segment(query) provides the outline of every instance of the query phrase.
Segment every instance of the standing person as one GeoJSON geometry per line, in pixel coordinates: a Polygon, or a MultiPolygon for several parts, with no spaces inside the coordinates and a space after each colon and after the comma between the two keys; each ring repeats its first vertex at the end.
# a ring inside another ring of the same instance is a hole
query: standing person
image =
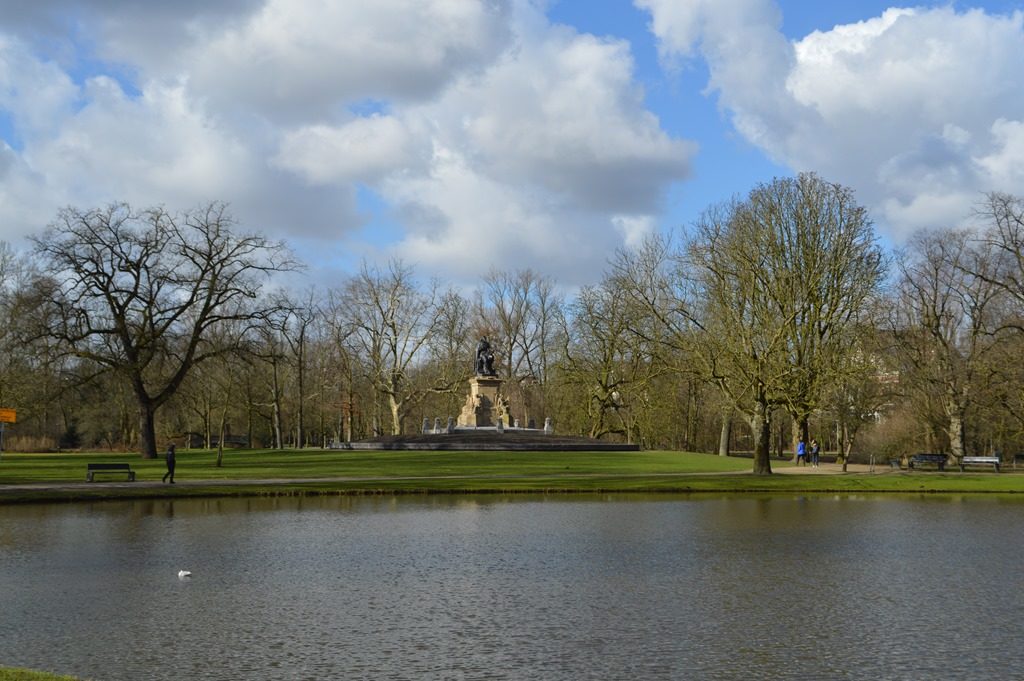
{"type": "Polygon", "coordinates": [[[802,464],[806,466],[806,456],[807,452],[805,443],[801,437],[798,441],[797,448],[796,465],[798,466],[802,464]]]}
{"type": "Polygon", "coordinates": [[[165,456],[165,460],[167,468],[167,471],[163,477],[163,482],[166,483],[169,476],[170,479],[170,483],[174,485],[174,474],[176,461],[175,458],[175,446],[172,442],[169,446],[165,456]]]}
{"type": "Polygon", "coordinates": [[[810,445],[810,458],[812,467],[819,467],[819,458],[820,448],[816,440],[812,438],[810,445]]]}

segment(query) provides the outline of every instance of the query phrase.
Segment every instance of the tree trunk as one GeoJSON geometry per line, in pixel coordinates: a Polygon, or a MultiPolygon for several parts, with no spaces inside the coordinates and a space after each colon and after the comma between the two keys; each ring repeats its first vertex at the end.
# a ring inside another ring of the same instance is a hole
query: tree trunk
{"type": "Polygon", "coordinates": [[[140,438],[142,455],[144,459],[153,459],[157,458],[157,452],[155,432],[155,409],[149,401],[145,401],[140,398],[139,410],[140,438]]]}
{"type": "Polygon", "coordinates": [[[351,383],[349,383],[348,398],[343,408],[343,421],[344,441],[349,444],[352,440],[353,432],[352,433],[353,421],[352,413],[354,408],[354,395],[351,389],[351,383]]]}
{"type": "Polygon", "coordinates": [[[226,409],[222,411],[219,429],[219,435],[216,462],[216,467],[222,467],[223,459],[224,442],[226,431],[226,409]]]}
{"type": "Polygon", "coordinates": [[[222,467],[224,442],[226,435],[227,414],[229,398],[229,393],[225,389],[224,394],[224,399],[221,410],[221,416],[219,426],[219,433],[218,448],[216,462],[216,467],[222,467]]]}
{"type": "Polygon", "coordinates": [[[768,417],[768,404],[763,398],[759,398],[755,404],[754,413],[750,419],[750,423],[754,440],[754,450],[753,471],[754,475],[768,475],[772,474],[770,462],[770,423],[768,417]]]}
{"type": "Polygon", "coordinates": [[[305,341],[304,336],[300,336],[298,357],[297,378],[297,416],[296,431],[297,447],[302,449],[305,445],[304,420],[305,416],[304,412],[305,390],[304,378],[305,360],[304,343],[305,341]]]}
{"type": "Polygon", "coordinates": [[[805,447],[809,448],[809,418],[807,414],[801,415],[791,414],[793,421],[793,440],[792,444],[793,450],[793,461],[796,462],[796,452],[799,440],[801,440],[805,443],[805,447]]]}
{"type": "Polygon", "coordinates": [[[203,413],[201,417],[203,425],[204,446],[207,450],[212,447],[212,417],[211,400],[207,399],[204,399],[203,404],[203,413]]]}
{"type": "Polygon", "coordinates": [[[394,394],[390,394],[388,400],[392,423],[391,434],[396,436],[401,435],[401,425],[400,404],[396,401],[394,394]]]}
{"type": "Polygon", "coordinates": [[[842,468],[843,472],[847,472],[847,465],[849,461],[853,445],[853,435],[844,423],[841,450],[843,461],[842,468]]]}
{"type": "Polygon", "coordinates": [[[272,367],[273,394],[272,417],[272,423],[274,438],[274,449],[284,449],[282,430],[282,417],[281,396],[278,364],[275,357],[272,367]]]}
{"type": "Polygon", "coordinates": [[[732,410],[724,410],[722,416],[722,424],[720,436],[718,452],[719,456],[729,456],[729,450],[732,420],[732,410]]]}
{"type": "Polygon", "coordinates": [[[948,431],[952,457],[959,461],[965,455],[965,441],[964,418],[961,410],[953,406],[950,410],[949,416],[948,431]]]}

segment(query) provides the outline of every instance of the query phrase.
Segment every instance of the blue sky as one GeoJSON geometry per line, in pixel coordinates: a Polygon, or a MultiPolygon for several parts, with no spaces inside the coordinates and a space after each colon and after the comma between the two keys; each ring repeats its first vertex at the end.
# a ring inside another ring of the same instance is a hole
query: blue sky
{"type": "Polygon", "coordinates": [[[632,1],[538,0],[379,0],[370,4],[317,0],[187,0],[162,4],[112,0],[43,0],[0,4],[0,238],[20,247],[65,205],[89,207],[117,200],[182,210],[212,200],[228,201],[242,225],[288,239],[319,281],[330,284],[365,260],[401,258],[426,274],[469,285],[490,269],[533,268],[571,286],[597,281],[612,251],[693,221],[704,208],[779,175],[811,171],[854,188],[886,243],[898,244],[914,231],[964,223],[983,191],[1024,192],[1024,18],[1022,2],[896,4],[871,0],[636,0],[632,1]]]}

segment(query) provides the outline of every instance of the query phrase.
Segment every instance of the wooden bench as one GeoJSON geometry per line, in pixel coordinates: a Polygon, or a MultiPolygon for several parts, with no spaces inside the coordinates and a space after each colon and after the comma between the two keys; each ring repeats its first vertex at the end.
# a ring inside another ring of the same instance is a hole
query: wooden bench
{"type": "Polygon", "coordinates": [[[995,472],[998,473],[1000,469],[1001,462],[999,457],[995,456],[963,456],[959,462],[959,467],[961,472],[964,472],[966,466],[973,465],[989,465],[993,466],[995,472]]]}
{"type": "Polygon", "coordinates": [[[908,469],[911,470],[916,466],[927,465],[936,465],[939,471],[944,471],[947,458],[947,456],[942,454],[931,454],[921,453],[910,456],[908,463],[908,469]]]}
{"type": "Polygon", "coordinates": [[[127,473],[128,477],[128,481],[135,481],[135,472],[131,470],[129,463],[88,463],[86,480],[90,482],[94,481],[95,474],[100,473],[127,473]]]}

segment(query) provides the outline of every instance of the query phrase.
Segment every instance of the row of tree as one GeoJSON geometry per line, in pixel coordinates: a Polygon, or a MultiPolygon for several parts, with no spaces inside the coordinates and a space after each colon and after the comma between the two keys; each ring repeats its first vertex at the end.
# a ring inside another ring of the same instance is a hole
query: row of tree
{"type": "Polygon", "coordinates": [[[1017,197],[991,193],[978,211],[976,229],[921,233],[896,255],[880,247],[867,212],[843,186],[806,174],[757,186],[746,196],[709,208],[692,228],[616,254],[601,281],[567,296],[553,280],[530,271],[491,271],[469,295],[437,281],[422,281],[408,264],[366,265],[331,290],[289,290],[286,274],[301,268],[284,245],[239,229],[221,203],[178,214],[117,204],[100,210],[64,210],[25,255],[0,242],[0,406],[17,407],[20,421],[5,442],[22,448],[136,447],[152,458],[162,442],[176,437],[196,445],[322,446],[328,442],[415,431],[424,421],[458,414],[473,370],[473,346],[483,334],[491,339],[513,412],[523,425],[550,417],[560,432],[634,441],[646,447],[753,452],[755,473],[770,473],[770,454],[789,451],[795,438],[817,436],[847,460],[858,450],[882,457],[923,448],[959,456],[968,451],[1018,448],[1024,437],[1024,371],[1015,360],[1024,346],[1024,203],[1017,197]]]}

